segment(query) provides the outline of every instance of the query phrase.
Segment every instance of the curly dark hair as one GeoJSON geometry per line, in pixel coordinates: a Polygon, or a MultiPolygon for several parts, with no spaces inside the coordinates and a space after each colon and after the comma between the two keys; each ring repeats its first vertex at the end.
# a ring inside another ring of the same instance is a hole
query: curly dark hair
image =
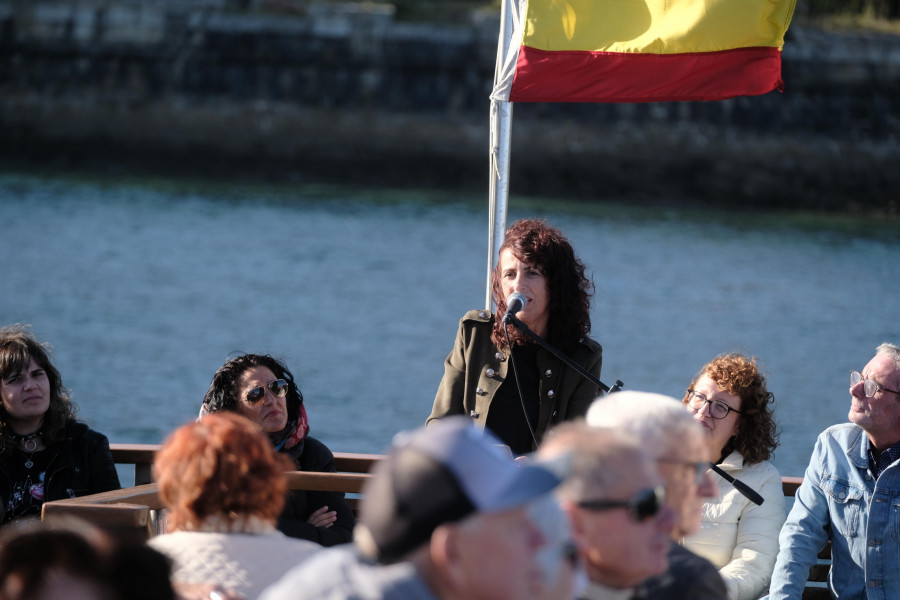
{"type": "MultiPolygon", "coordinates": [[[[63,386],[60,373],[51,362],[49,344],[39,342],[30,330],[30,325],[16,324],[0,328],[0,381],[4,381],[9,377],[26,369],[32,359],[44,370],[49,380],[50,392],[50,403],[42,425],[43,436],[46,441],[56,442],[63,439],[66,425],[76,418],[77,409],[70,399],[69,391],[63,386]]],[[[18,443],[9,423],[9,413],[0,401],[0,451],[16,447],[18,443]]]]}
{"type": "Polygon", "coordinates": [[[286,404],[289,422],[294,421],[298,418],[303,397],[293,375],[288,369],[284,362],[269,355],[245,354],[228,360],[224,365],[217,370],[203,400],[203,405],[209,413],[220,411],[238,412],[238,382],[242,374],[250,368],[260,366],[269,368],[276,378],[285,380],[288,384],[288,391],[286,397],[286,404]]]}
{"type": "MultiPolygon", "coordinates": [[[[500,251],[510,248],[518,259],[539,269],[546,279],[550,298],[547,339],[550,344],[563,348],[569,348],[591,332],[590,305],[595,286],[585,275],[585,265],[575,254],[571,244],[562,233],[542,220],[518,220],[508,228],[500,251]]],[[[492,296],[500,315],[506,312],[506,298],[502,297],[500,265],[499,260],[492,273],[492,296]]],[[[492,339],[497,348],[506,348],[504,325],[500,319],[494,319],[492,339]]],[[[514,327],[510,327],[509,332],[513,344],[525,343],[528,339],[514,327]]]]}
{"type": "MultiPolygon", "coordinates": [[[[778,445],[778,433],[771,405],[774,403],[774,395],[767,390],[765,376],[760,372],[756,357],[749,358],[740,354],[732,353],[718,356],[704,366],[694,378],[688,389],[692,389],[699,379],[707,374],[723,390],[740,398],[741,402],[738,433],[727,442],[723,450],[723,457],[735,450],[738,450],[747,464],[755,464],[769,459],[778,445]]],[[[682,403],[688,404],[690,394],[686,391],[682,403]]]]}

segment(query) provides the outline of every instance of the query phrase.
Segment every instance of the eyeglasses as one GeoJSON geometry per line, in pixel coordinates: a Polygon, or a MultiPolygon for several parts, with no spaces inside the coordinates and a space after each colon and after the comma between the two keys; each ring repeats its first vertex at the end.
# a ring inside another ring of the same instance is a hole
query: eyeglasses
{"type": "Polygon", "coordinates": [[[704,484],[706,474],[710,467],[710,462],[696,462],[670,458],[658,458],[657,462],[663,462],[680,464],[688,466],[692,468],[694,472],[694,479],[697,486],[700,486],[704,484]]]}
{"type": "Polygon", "coordinates": [[[704,404],[709,404],[709,412],[710,416],[716,419],[724,419],[730,412],[734,412],[738,414],[745,414],[723,402],[709,399],[703,394],[695,391],[689,388],[689,406],[699,412],[703,408],[704,404]]]}
{"type": "Polygon", "coordinates": [[[578,502],[578,506],[596,512],[617,508],[625,508],[631,520],[636,523],[641,523],[657,515],[664,502],[665,494],[663,487],[659,486],[655,488],[641,490],[629,500],[591,500],[578,502]]]}
{"type": "Polygon", "coordinates": [[[886,388],[874,380],[863,378],[862,374],[857,371],[850,371],[850,382],[851,388],[862,381],[864,384],[864,392],[866,397],[871,398],[879,391],[885,391],[900,395],[900,392],[886,388]]]}
{"type": "Polygon", "coordinates": [[[578,548],[574,541],[569,540],[564,543],[561,549],[561,553],[562,557],[571,568],[576,569],[580,564],[580,556],[578,548]]]}
{"type": "Polygon", "coordinates": [[[270,390],[273,395],[277,397],[283,397],[287,394],[288,388],[288,383],[283,379],[278,379],[270,382],[263,386],[256,387],[247,392],[245,399],[251,405],[255,405],[262,401],[265,397],[265,389],[270,390]]]}

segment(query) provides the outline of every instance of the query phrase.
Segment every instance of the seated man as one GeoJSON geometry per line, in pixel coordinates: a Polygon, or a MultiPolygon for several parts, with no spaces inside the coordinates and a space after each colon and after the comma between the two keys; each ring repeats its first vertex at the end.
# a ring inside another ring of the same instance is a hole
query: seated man
{"type": "Polygon", "coordinates": [[[832,565],[828,577],[831,594],[838,598],[896,598],[900,593],[900,544],[897,540],[898,528],[897,507],[900,497],[900,346],[884,343],[878,347],[875,355],[861,372],[851,371],[850,384],[851,404],[847,423],[832,426],[819,435],[801,486],[797,491],[795,501],[780,534],[780,547],[770,587],[770,599],[801,598],[811,565],[815,564],[818,552],[831,540],[832,565]]]}
{"type": "Polygon", "coordinates": [[[590,428],[582,423],[565,423],[552,430],[541,446],[538,456],[553,457],[563,453],[573,453],[572,472],[557,492],[564,510],[569,517],[579,551],[590,581],[583,597],[588,600],[630,598],[639,583],[648,577],[666,572],[670,531],[675,521],[674,513],[663,501],[662,482],[651,459],[632,437],[611,429],[590,428]]]}
{"type": "Polygon", "coordinates": [[[399,434],[390,453],[376,466],[365,490],[353,544],[325,550],[296,567],[261,596],[262,600],[343,599],[353,598],[471,600],[530,600],[544,595],[544,570],[537,557],[547,540],[531,517],[530,503],[552,491],[560,482],[560,476],[532,462],[517,463],[492,434],[478,431],[467,416],[445,418],[410,434],[399,434]]]}
{"type": "Polygon", "coordinates": [[[613,428],[636,436],[655,461],[657,469],[664,482],[666,502],[676,514],[669,551],[669,567],[667,572],[641,583],[638,598],[654,598],[704,600],[723,600],[728,597],[725,585],[715,566],[707,560],[682,547],[679,542],[687,535],[698,532],[703,501],[717,495],[716,484],[708,473],[710,458],[703,431],[677,399],[657,394],[629,391],[622,391],[594,401],[585,417],[589,426],[613,428]]]}

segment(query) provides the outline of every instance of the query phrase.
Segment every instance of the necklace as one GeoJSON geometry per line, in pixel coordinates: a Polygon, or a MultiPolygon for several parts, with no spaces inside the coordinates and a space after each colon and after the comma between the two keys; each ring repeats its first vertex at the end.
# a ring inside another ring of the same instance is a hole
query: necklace
{"type": "Polygon", "coordinates": [[[37,431],[26,435],[21,435],[13,434],[12,436],[18,443],[22,445],[25,451],[29,453],[25,461],[24,465],[27,469],[31,469],[34,465],[32,458],[38,444],[36,438],[42,436],[42,430],[37,431]]]}

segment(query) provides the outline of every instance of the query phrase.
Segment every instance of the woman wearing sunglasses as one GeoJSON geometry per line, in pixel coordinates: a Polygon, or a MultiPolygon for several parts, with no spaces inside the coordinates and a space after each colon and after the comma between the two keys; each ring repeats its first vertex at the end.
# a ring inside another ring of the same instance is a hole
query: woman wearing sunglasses
{"type": "MultiPolygon", "coordinates": [[[[302,395],[292,375],[283,362],[268,355],[245,354],[227,361],[216,373],[204,398],[200,416],[222,410],[238,413],[258,424],[268,436],[276,451],[283,453],[290,458],[298,470],[312,472],[335,472],[333,453],[322,443],[309,435],[309,425],[302,395]]],[[[325,547],[351,541],[355,522],[353,514],[346,502],[343,493],[291,490],[277,525],[280,530],[289,536],[314,541],[325,547]]]]}
{"type": "Polygon", "coordinates": [[[684,545],[693,552],[706,558],[718,567],[728,589],[729,600],[752,600],[763,594],[768,587],[779,547],[778,536],[786,516],[780,473],[769,460],[778,443],[776,426],[771,406],[774,400],[756,361],[739,354],[728,354],[717,357],[705,365],[691,383],[682,400],[687,409],[704,428],[711,457],[722,470],[748,485],[763,497],[763,504],[756,505],[738,492],[730,483],[710,470],[719,488],[718,496],[704,503],[699,533],[686,537],[684,545]]]}

